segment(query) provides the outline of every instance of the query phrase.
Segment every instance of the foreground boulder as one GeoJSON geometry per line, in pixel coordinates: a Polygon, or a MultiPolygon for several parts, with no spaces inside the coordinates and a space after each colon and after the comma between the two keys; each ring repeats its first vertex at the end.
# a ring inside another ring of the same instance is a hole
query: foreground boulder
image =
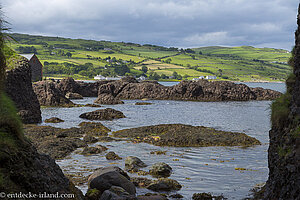
{"type": "Polygon", "coordinates": [[[32,123],[38,123],[42,121],[41,113],[40,108],[40,104],[38,100],[36,95],[33,90],[31,80],[31,69],[29,65],[28,60],[22,57],[18,58],[11,58],[10,63],[9,70],[6,71],[5,90],[7,94],[13,101],[17,109],[18,114],[20,117],[23,123],[29,124],[32,123]]]}
{"type": "Polygon", "coordinates": [[[153,191],[158,192],[168,191],[167,192],[173,191],[177,191],[181,189],[182,187],[182,185],[177,181],[172,179],[166,178],[160,178],[156,180],[152,180],[147,178],[141,177],[132,177],[131,181],[133,182],[135,186],[142,188],[146,188],[153,191]]]}
{"type": "Polygon", "coordinates": [[[251,88],[244,84],[238,84],[227,81],[215,81],[213,82],[205,80],[193,81],[183,81],[174,86],[165,86],[161,85],[156,82],[143,82],[139,83],[133,81],[129,82],[124,80],[119,80],[102,85],[99,89],[98,96],[96,102],[104,101],[109,96],[115,99],[145,99],[176,100],[205,101],[237,101],[260,100],[272,100],[277,98],[282,94],[279,92],[267,89],[257,88],[251,88]]]}
{"type": "Polygon", "coordinates": [[[147,126],[136,128],[126,129],[114,132],[113,131],[113,135],[117,137],[128,138],[135,142],[143,142],[153,144],[159,146],[175,146],[180,147],[190,146],[194,147],[217,146],[244,146],[259,145],[260,143],[258,140],[243,133],[229,132],[221,131],[201,126],[195,126],[179,124],[164,124],[160,125],[147,126]]]}
{"type": "Polygon", "coordinates": [[[78,117],[90,120],[110,120],[122,118],[125,118],[125,115],[120,111],[115,110],[110,108],[105,108],[107,109],[101,109],[94,111],[82,114],[78,117]]]}
{"type": "Polygon", "coordinates": [[[131,195],[135,195],[136,191],[134,184],[130,181],[128,176],[124,171],[117,167],[106,167],[104,168],[100,168],[89,177],[89,188],[92,189],[96,189],[100,191],[102,193],[106,190],[108,190],[113,186],[121,187],[122,188],[131,195]]]}

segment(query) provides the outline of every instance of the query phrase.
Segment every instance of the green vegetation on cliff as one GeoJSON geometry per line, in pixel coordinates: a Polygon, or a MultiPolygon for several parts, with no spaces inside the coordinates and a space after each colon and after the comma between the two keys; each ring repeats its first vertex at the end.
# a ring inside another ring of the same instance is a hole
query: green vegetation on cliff
{"type": "Polygon", "coordinates": [[[154,80],[187,79],[197,78],[200,76],[207,76],[211,75],[216,76],[218,80],[251,81],[283,81],[291,71],[288,65],[289,52],[281,49],[263,48],[256,48],[247,46],[235,47],[207,47],[191,49],[180,49],[172,47],[168,48],[149,44],[143,45],[121,42],[97,41],[90,40],[61,38],[57,37],[34,36],[22,34],[10,34],[18,43],[11,41],[8,45],[18,53],[36,53],[44,65],[44,75],[50,77],[72,76],[76,78],[92,78],[96,75],[100,74],[104,76],[129,75],[133,75],[138,77],[142,75],[154,80]]]}

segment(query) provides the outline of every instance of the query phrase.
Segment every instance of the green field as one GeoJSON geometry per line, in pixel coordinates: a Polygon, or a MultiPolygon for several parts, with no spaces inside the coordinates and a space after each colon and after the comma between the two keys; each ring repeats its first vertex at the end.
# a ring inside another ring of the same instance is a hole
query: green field
{"type": "Polygon", "coordinates": [[[10,41],[6,44],[18,53],[30,53],[34,50],[38,57],[44,65],[47,76],[57,77],[69,75],[79,79],[90,78],[100,73],[105,76],[128,75],[132,75],[137,77],[142,75],[147,76],[152,79],[161,79],[168,80],[168,76],[173,76],[175,71],[179,75],[177,78],[191,79],[201,76],[213,75],[217,76],[217,80],[248,81],[283,81],[290,72],[290,67],[286,64],[291,54],[287,50],[268,48],[255,48],[250,46],[232,47],[221,47],[217,46],[180,50],[176,48],[170,48],[152,45],[142,45],[131,43],[103,41],[99,41],[53,37],[36,36],[21,34],[10,34],[17,42],[10,41]]]}

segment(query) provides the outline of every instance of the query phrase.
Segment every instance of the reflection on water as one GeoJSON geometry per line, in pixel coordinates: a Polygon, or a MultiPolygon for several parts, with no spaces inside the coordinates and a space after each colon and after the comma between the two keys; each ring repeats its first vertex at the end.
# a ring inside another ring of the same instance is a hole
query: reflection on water
{"type": "MultiPolygon", "coordinates": [[[[211,192],[216,195],[222,193],[230,199],[241,199],[247,196],[251,188],[255,185],[266,181],[268,174],[267,162],[268,132],[270,128],[269,115],[270,101],[228,102],[199,102],[169,101],[151,100],[152,105],[133,105],[139,100],[126,100],[125,104],[108,106],[121,111],[125,114],[126,118],[110,121],[102,121],[102,123],[113,130],[150,125],[173,123],[178,123],[211,127],[221,130],[243,132],[260,140],[264,145],[249,148],[229,147],[206,147],[198,148],[158,147],[147,144],[134,144],[126,142],[109,142],[103,144],[109,147],[109,151],[113,151],[124,158],[128,156],[136,156],[140,158],[149,165],[162,161],[168,163],[173,169],[173,173],[171,177],[181,183],[183,187],[178,193],[182,194],[186,199],[191,199],[192,194],[198,192],[211,192]],[[151,155],[150,151],[161,150],[167,151],[167,155],[151,155]],[[249,170],[239,171],[234,168],[245,168],[249,170]]],[[[69,158],[57,162],[64,169],[66,173],[81,172],[86,176],[92,173],[93,169],[103,166],[108,166],[113,164],[124,168],[124,160],[114,162],[105,160],[104,154],[92,156],[84,156],[73,153],[69,158]]],[[[58,117],[65,120],[65,122],[53,125],[62,128],[77,126],[80,122],[85,121],[78,116],[84,112],[95,110],[100,108],[80,107],[82,108],[46,108],[42,109],[42,114],[43,120],[52,117],[58,117]]],[[[84,98],[86,99],[73,101],[84,104],[93,102],[96,98],[84,98]]],[[[284,91],[284,84],[280,85],[278,90],[284,91]]],[[[138,193],[148,192],[144,189],[138,189],[138,193]]],[[[87,185],[79,187],[86,192],[87,185]]]]}

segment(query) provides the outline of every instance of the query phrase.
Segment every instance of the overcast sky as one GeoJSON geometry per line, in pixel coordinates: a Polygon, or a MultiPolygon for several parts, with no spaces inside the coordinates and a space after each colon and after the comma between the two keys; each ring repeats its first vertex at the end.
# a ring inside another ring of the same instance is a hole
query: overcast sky
{"type": "Polygon", "coordinates": [[[249,45],[259,47],[270,47],[290,50],[294,43],[294,32],[296,28],[296,19],[299,0],[1,0],[5,19],[9,22],[13,32],[40,35],[101,40],[119,41],[180,47],[194,47],[218,45],[233,46],[249,45]]]}

